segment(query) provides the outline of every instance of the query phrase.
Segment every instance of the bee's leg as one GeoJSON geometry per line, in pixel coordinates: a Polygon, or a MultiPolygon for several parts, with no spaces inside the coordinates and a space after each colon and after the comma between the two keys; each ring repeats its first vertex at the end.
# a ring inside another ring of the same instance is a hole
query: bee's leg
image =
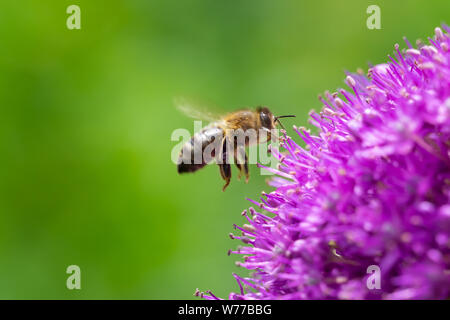
{"type": "Polygon", "coordinates": [[[238,172],[238,180],[240,180],[242,175],[242,171],[243,171],[242,165],[237,162],[235,163],[239,171],[238,172]]]}
{"type": "Polygon", "coordinates": [[[244,164],[243,164],[245,176],[246,178],[246,183],[248,183],[249,179],[248,161],[248,157],[246,152],[244,148],[242,148],[242,151],[241,151],[244,158],[244,164]]]}
{"type": "Polygon", "coordinates": [[[222,191],[225,191],[228,186],[230,182],[231,176],[231,166],[228,164],[220,164],[219,166],[222,177],[225,181],[225,185],[223,186],[222,191]]]}
{"type": "Polygon", "coordinates": [[[278,135],[274,134],[272,134],[272,131],[266,128],[263,128],[261,129],[265,131],[267,135],[265,143],[266,142],[268,142],[272,140],[277,141],[279,141],[279,139],[278,135]],[[274,138],[276,139],[273,139],[274,138]]]}
{"type": "Polygon", "coordinates": [[[239,171],[238,175],[238,179],[240,180],[242,175],[244,161],[243,160],[241,156],[240,158],[240,152],[239,149],[241,148],[236,145],[238,144],[235,144],[234,151],[234,162],[237,167],[239,171]]]}
{"type": "Polygon", "coordinates": [[[235,148],[235,157],[236,165],[240,171],[239,172],[239,177],[240,179],[241,175],[243,171],[246,177],[246,182],[247,184],[249,179],[248,162],[248,158],[245,149],[246,148],[242,146],[235,148]]]}
{"type": "Polygon", "coordinates": [[[219,167],[222,178],[225,180],[225,185],[224,185],[222,190],[225,191],[225,190],[229,184],[231,179],[231,167],[229,163],[227,158],[228,158],[226,147],[226,138],[224,138],[222,144],[220,159],[222,159],[222,163],[218,163],[219,167]]]}

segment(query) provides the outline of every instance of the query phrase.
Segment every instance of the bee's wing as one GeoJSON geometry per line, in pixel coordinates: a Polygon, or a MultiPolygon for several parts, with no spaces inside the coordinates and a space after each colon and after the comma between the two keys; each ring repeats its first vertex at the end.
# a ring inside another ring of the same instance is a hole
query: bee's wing
{"type": "Polygon", "coordinates": [[[200,106],[195,105],[189,101],[185,98],[175,98],[174,101],[177,109],[183,113],[187,116],[191,118],[213,122],[219,120],[221,117],[221,115],[200,106]]]}

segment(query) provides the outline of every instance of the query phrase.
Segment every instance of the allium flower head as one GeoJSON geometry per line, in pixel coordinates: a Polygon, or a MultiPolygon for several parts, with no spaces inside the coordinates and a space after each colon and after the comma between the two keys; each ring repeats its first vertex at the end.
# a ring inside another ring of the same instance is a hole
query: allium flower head
{"type": "MultiPolygon", "coordinates": [[[[342,89],[320,98],[324,106],[320,113],[310,112],[310,123],[318,128],[316,135],[304,128],[293,128],[306,145],[303,149],[297,142],[299,138],[282,137],[284,153],[273,152],[281,164],[270,184],[276,190],[263,196],[260,202],[251,200],[258,208],[242,213],[249,222],[241,227],[235,226],[239,234],[231,237],[242,240],[245,245],[230,253],[244,255],[244,259],[239,265],[253,272],[250,278],[236,277],[240,290],[229,295],[229,299],[445,299],[450,297],[450,48],[449,27],[443,26],[447,34],[438,27],[428,45],[418,44],[417,50],[405,39],[408,49],[401,51],[396,44],[394,56],[387,63],[370,67],[367,77],[360,73],[347,75],[346,82],[350,90],[342,89]],[[381,273],[381,289],[370,290],[365,283],[368,277],[367,268],[372,265],[379,266],[381,273]]],[[[205,298],[216,299],[209,291],[205,298]]]]}

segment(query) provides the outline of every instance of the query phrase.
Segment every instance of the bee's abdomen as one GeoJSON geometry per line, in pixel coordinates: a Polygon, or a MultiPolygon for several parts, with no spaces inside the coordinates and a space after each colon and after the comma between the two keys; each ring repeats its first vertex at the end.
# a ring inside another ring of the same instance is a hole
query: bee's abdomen
{"type": "Polygon", "coordinates": [[[181,151],[178,159],[178,163],[177,167],[178,173],[194,172],[202,168],[214,159],[210,158],[215,156],[214,147],[212,147],[211,157],[205,157],[203,153],[206,147],[212,144],[221,143],[224,133],[223,129],[216,127],[208,127],[197,133],[186,143],[184,145],[181,151]]]}

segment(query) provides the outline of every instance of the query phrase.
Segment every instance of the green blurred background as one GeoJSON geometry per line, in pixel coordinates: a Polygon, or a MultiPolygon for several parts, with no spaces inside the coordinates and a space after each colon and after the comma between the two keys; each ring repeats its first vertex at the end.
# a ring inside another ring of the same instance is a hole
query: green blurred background
{"type": "Polygon", "coordinates": [[[225,193],[221,192],[222,183],[217,166],[210,166],[193,175],[179,176],[170,158],[172,149],[177,143],[169,139],[175,128],[193,129],[192,122],[173,107],[173,97],[189,97],[231,110],[246,106],[267,105],[278,114],[298,114],[296,121],[286,120],[288,124],[305,125],[308,109],[320,107],[317,94],[343,86],[344,71],[385,61],[394,44],[406,36],[412,41],[432,35],[435,26],[450,19],[450,1],[287,1],[257,0],[235,1],[204,0],[36,1],[1,1],[0,15],[0,299],[190,299],[196,287],[223,297],[238,289],[231,273],[248,274],[234,265],[235,256],[227,257],[227,250],[240,244],[227,238],[233,223],[242,224],[241,211],[249,206],[246,197],[257,198],[262,190],[269,191],[258,169],[252,166],[249,185],[236,180],[236,169],[231,185],[225,193]],[[82,290],[66,289],[66,267],[72,264],[81,266],[82,290]],[[68,30],[66,9],[71,3],[81,6],[81,30],[68,30]],[[381,6],[381,30],[368,30],[366,9],[371,3],[381,6]]]}

